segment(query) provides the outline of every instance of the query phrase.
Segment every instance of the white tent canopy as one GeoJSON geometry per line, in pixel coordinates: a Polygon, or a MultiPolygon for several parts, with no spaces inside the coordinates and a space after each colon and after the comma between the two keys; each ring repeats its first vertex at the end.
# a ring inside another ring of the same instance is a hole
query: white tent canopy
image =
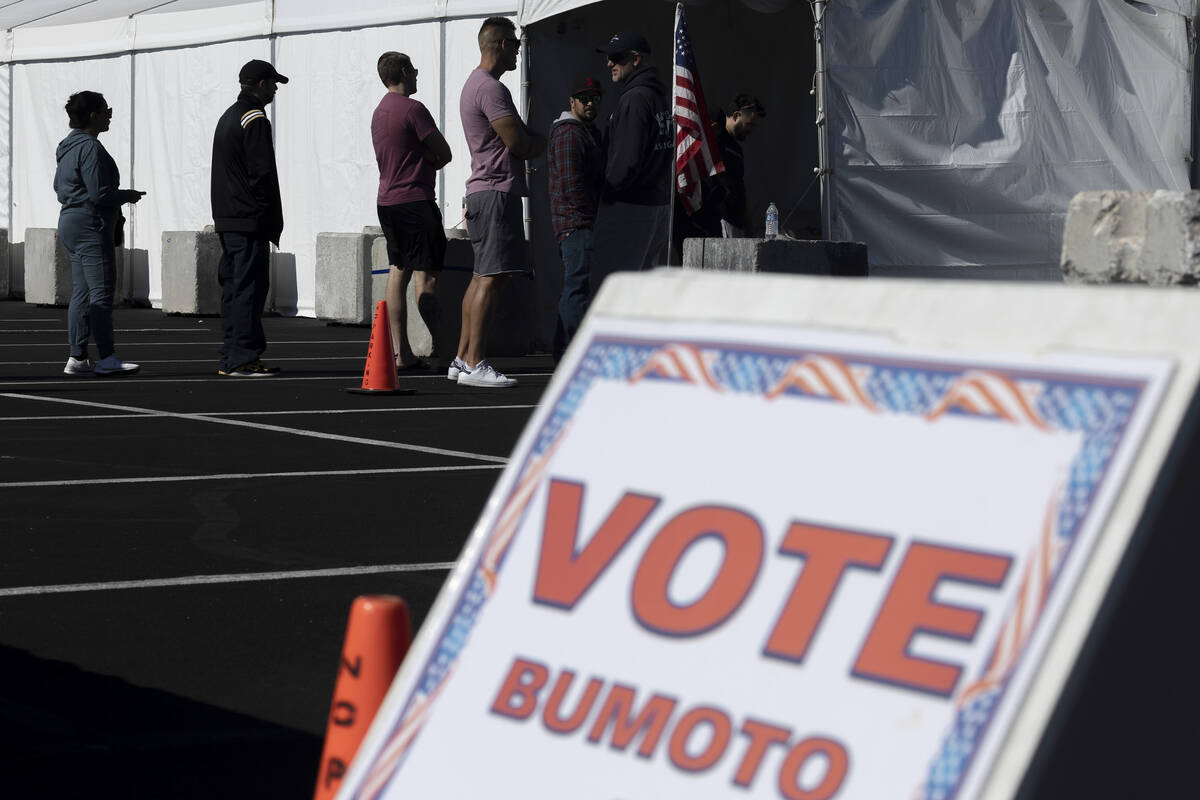
{"type": "MultiPolygon", "coordinates": [[[[1066,202],[1077,189],[1187,188],[1192,131],[1192,90],[1188,24],[1196,14],[1196,0],[978,0],[970,4],[899,0],[833,0],[826,4],[826,153],[820,157],[813,97],[815,60],[809,0],[688,0],[689,23],[710,105],[721,105],[734,91],[751,90],[766,101],[770,119],[746,146],[748,194],[755,212],[775,200],[799,232],[819,223],[817,191],[806,193],[818,163],[829,169],[824,193],[827,236],[868,242],[873,271],[891,274],[1052,275],[1066,202]]],[[[672,4],[661,0],[363,0],[340,4],[319,0],[17,0],[0,6],[4,66],[0,68],[0,164],[8,163],[8,181],[0,180],[0,223],[19,244],[27,227],[54,227],[59,210],[50,186],[56,143],[67,133],[62,105],[69,93],[85,88],[104,92],[116,114],[104,141],[122,171],[123,183],[150,192],[129,219],[135,295],[159,304],[161,233],[209,225],[208,177],[212,125],[236,94],[236,69],[249,58],[267,59],[292,78],[272,106],[287,225],[274,265],[275,305],[286,313],[313,314],[316,234],[323,231],[355,231],[374,222],[375,163],[368,132],[370,114],[382,90],[373,69],[378,52],[407,51],[421,67],[421,93],[456,156],[439,178],[439,200],[447,226],[458,224],[469,161],[457,113],[458,90],[478,59],[475,36],[482,17],[506,15],[525,25],[527,81],[516,71],[503,78],[515,97],[526,98],[531,125],[543,132],[565,104],[566,88],[582,74],[603,76],[603,58],[593,48],[617,30],[642,30],[649,38],[668,82],[672,4]]],[[[543,161],[534,163],[531,208],[542,339],[553,324],[557,255],[546,219],[543,161]]],[[[21,288],[19,247],[14,254],[14,285],[21,288]]],[[[605,96],[601,119],[615,106],[612,92],[605,96]]]]}
{"type": "Polygon", "coordinates": [[[0,8],[0,29],[6,31],[4,60],[73,58],[161,48],[207,44],[235,39],[285,34],[497,15],[516,16],[522,0],[358,0],[343,5],[325,0],[118,0],[18,0],[0,8]]]}
{"type": "MultiPolygon", "coordinates": [[[[378,177],[369,132],[369,117],[383,90],[374,71],[376,56],[386,50],[401,49],[422,65],[420,94],[459,157],[441,173],[440,194],[447,225],[460,222],[461,194],[470,165],[457,113],[456,90],[479,61],[475,41],[481,17],[516,14],[515,2],[488,0],[356,0],[351,11],[319,0],[174,0],[35,0],[21,0],[0,10],[0,25],[6,26],[7,68],[0,71],[0,111],[11,111],[12,124],[0,129],[10,177],[0,187],[8,196],[0,208],[12,242],[22,243],[27,227],[55,227],[59,208],[50,186],[56,143],[68,132],[62,105],[72,92],[87,88],[102,92],[115,111],[112,128],[103,141],[118,163],[124,184],[148,191],[147,199],[131,209],[126,246],[132,249],[134,294],[158,305],[161,301],[161,234],[169,230],[197,230],[212,222],[208,196],[212,127],[236,96],[238,67],[252,57],[269,60],[292,79],[271,106],[287,224],[273,266],[274,303],[283,313],[314,314],[315,237],[321,231],[356,231],[375,223],[374,190],[378,177]]],[[[503,78],[516,98],[522,92],[518,73],[503,78]]],[[[18,262],[16,289],[24,277],[18,262]]]]}

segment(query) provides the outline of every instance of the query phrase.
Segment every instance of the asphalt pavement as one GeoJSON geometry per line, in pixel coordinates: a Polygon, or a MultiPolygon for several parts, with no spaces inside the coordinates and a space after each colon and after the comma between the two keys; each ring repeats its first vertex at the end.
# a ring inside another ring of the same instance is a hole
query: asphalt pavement
{"type": "Polygon", "coordinates": [[[167,315],[147,308],[115,311],[118,354],[143,366],[138,374],[123,378],[66,377],[66,310],[3,300],[0,304],[0,677],[0,794],[11,797],[310,797],[313,789],[347,614],[357,595],[381,593],[404,597],[419,627],[552,373],[548,355],[492,360],[520,384],[503,390],[462,388],[437,371],[398,378],[411,395],[365,396],[344,391],[360,384],[370,331],[304,319],[267,317],[268,361],[284,370],[273,378],[230,378],[217,375],[218,319],[167,315]]]}

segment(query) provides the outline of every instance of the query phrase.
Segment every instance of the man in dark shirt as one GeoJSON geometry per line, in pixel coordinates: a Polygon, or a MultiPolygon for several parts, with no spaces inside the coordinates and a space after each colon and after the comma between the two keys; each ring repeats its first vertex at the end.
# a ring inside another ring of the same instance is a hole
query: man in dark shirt
{"type": "Polygon", "coordinates": [[[279,368],[265,365],[260,359],[267,346],[261,319],[270,283],[269,269],[270,243],[278,246],[283,227],[282,205],[270,123],[264,107],[272,101],[278,85],[289,81],[268,62],[252,59],[239,72],[241,91],[237,100],[218,120],[214,137],[211,183],[211,199],[214,221],[222,249],[219,271],[223,341],[220,351],[219,375],[234,377],[265,377],[279,373],[279,368]]]}
{"type": "Polygon", "coordinates": [[[595,123],[602,91],[597,81],[587,76],[569,97],[569,110],[562,113],[552,126],[548,149],[550,204],[552,226],[556,236],[564,269],[553,355],[557,364],[580,325],[590,299],[590,273],[594,234],[593,229],[604,179],[604,155],[595,123]]]}
{"type": "Polygon", "coordinates": [[[676,198],[673,238],[674,258],[680,258],[684,238],[736,238],[746,234],[748,216],[745,186],[745,163],[742,144],[766,116],[766,109],[756,96],[739,92],[734,98],[730,106],[733,110],[727,114],[718,109],[712,124],[714,138],[724,163],[725,171],[703,180],[701,194],[701,207],[689,216],[680,201],[676,198]]]}

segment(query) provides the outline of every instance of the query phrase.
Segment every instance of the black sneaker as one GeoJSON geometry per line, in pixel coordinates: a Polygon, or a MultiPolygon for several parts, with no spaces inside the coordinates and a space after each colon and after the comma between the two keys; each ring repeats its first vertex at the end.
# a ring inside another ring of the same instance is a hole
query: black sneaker
{"type": "Polygon", "coordinates": [[[222,376],[233,377],[268,377],[280,373],[280,368],[266,365],[260,360],[255,360],[231,370],[218,369],[218,374],[222,376]]]}

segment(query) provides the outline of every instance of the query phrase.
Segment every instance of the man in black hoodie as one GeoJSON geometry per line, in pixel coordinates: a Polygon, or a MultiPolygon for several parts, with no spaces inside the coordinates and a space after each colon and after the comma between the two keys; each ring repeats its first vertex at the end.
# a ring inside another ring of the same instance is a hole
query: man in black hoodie
{"type": "Polygon", "coordinates": [[[261,319],[270,282],[269,271],[270,243],[278,246],[283,227],[282,207],[271,127],[264,108],[275,96],[278,84],[289,82],[270,63],[256,59],[246,63],[239,73],[241,91],[236,102],[219,118],[214,137],[211,182],[211,200],[215,227],[222,249],[219,271],[223,341],[220,351],[219,375],[235,377],[264,377],[279,373],[279,368],[266,366],[260,359],[267,346],[261,319]]]}
{"type": "Polygon", "coordinates": [[[596,222],[593,258],[595,280],[591,284],[593,293],[607,275],[619,270],[646,270],[661,262],[667,244],[673,170],[673,123],[667,102],[665,88],[659,80],[656,68],[649,63],[650,47],[644,36],[634,33],[618,33],[596,52],[606,53],[613,82],[624,85],[617,108],[610,117],[606,131],[606,163],[602,205],[596,222]]]}

